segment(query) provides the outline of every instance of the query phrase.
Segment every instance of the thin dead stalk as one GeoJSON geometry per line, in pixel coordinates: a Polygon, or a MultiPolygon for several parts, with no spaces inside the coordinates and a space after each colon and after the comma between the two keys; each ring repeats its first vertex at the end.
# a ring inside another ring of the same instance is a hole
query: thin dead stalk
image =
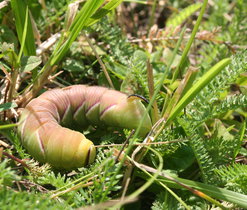
{"type": "Polygon", "coordinates": [[[11,159],[19,163],[23,166],[29,169],[31,168],[22,160],[8,153],[3,151],[2,154],[11,159]]]}
{"type": "Polygon", "coordinates": [[[110,87],[114,89],[114,86],[111,79],[105,66],[103,62],[97,52],[90,39],[88,38],[86,34],[84,34],[87,41],[89,45],[93,51],[98,61],[101,66],[105,76],[110,86],[110,87]]]}
{"type": "Polygon", "coordinates": [[[135,131],[134,129],[133,129],[128,137],[124,143],[123,145],[122,143],[122,147],[118,155],[115,160],[115,162],[117,162],[124,149],[126,146],[126,144],[127,146],[130,139],[133,135],[135,131]]]}
{"type": "MultiPolygon", "coordinates": [[[[142,146],[157,145],[169,144],[172,143],[187,142],[187,140],[174,140],[172,141],[158,142],[154,142],[138,143],[132,144],[130,145],[137,146],[142,146]]],[[[127,146],[130,144],[110,144],[106,145],[95,145],[96,148],[113,147],[127,146]]]]}

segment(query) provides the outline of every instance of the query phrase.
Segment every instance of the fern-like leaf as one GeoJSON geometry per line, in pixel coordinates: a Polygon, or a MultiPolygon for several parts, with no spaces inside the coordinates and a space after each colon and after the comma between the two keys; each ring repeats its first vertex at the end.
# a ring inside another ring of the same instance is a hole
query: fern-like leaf
{"type": "Polygon", "coordinates": [[[14,171],[9,167],[8,167],[7,163],[8,165],[8,160],[4,160],[4,161],[0,163],[0,191],[3,186],[9,186],[13,184],[11,183],[15,180],[19,180],[21,178],[17,175],[16,175],[14,171]]]}
{"type": "Polygon", "coordinates": [[[241,193],[247,194],[247,165],[238,164],[234,164],[231,166],[225,167],[227,166],[222,167],[219,169],[215,170],[215,172],[224,183],[225,183],[227,188],[241,193]]]}
{"type": "Polygon", "coordinates": [[[214,125],[215,126],[214,133],[211,138],[207,139],[204,143],[205,147],[212,158],[213,161],[217,167],[221,166],[222,165],[229,164],[234,161],[236,151],[240,149],[241,144],[241,140],[238,135],[235,136],[229,133],[229,132],[222,122],[220,120],[216,119],[214,125]]]}
{"type": "Polygon", "coordinates": [[[175,27],[181,24],[190,16],[196,11],[201,8],[202,4],[203,3],[197,3],[190,5],[181,11],[175,16],[171,18],[169,18],[166,24],[167,26],[171,26],[175,27]]]}
{"type": "Polygon", "coordinates": [[[190,145],[192,148],[197,161],[201,171],[203,179],[205,183],[213,183],[216,181],[216,177],[214,173],[214,169],[216,169],[216,165],[215,165],[204,144],[204,139],[198,134],[200,133],[196,127],[197,126],[193,125],[193,122],[188,119],[184,119],[180,118],[181,119],[178,119],[179,124],[182,126],[190,140],[190,145]]]}
{"type": "Polygon", "coordinates": [[[191,116],[194,120],[198,121],[198,125],[199,125],[212,117],[214,117],[221,113],[223,113],[228,110],[233,110],[237,108],[245,107],[246,103],[246,96],[242,95],[234,96],[229,97],[223,100],[223,103],[217,105],[221,100],[221,94],[228,90],[231,84],[235,82],[239,76],[241,74],[247,71],[247,62],[246,64],[247,56],[247,50],[240,52],[234,56],[232,60],[230,65],[226,68],[215,78],[211,81],[209,85],[204,88],[197,96],[195,100],[189,105],[187,111],[191,116]]]}
{"type": "Polygon", "coordinates": [[[63,209],[65,210],[72,209],[67,203],[62,201],[62,198],[59,203],[55,200],[50,199],[47,195],[43,194],[32,193],[28,193],[24,191],[20,192],[16,192],[12,190],[8,189],[4,188],[6,189],[0,189],[0,209],[3,210],[14,209],[12,210],[23,209],[63,209]]]}
{"type": "Polygon", "coordinates": [[[220,104],[216,106],[214,111],[212,117],[215,117],[226,112],[230,110],[235,110],[239,108],[242,108],[247,107],[247,95],[239,94],[240,95],[236,95],[230,96],[223,100],[220,104]]]}

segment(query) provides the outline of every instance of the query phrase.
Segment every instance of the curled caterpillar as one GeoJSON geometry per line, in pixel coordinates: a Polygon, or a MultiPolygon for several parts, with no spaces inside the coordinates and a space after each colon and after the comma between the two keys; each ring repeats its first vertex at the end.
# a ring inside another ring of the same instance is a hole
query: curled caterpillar
{"type": "MultiPolygon", "coordinates": [[[[118,127],[132,129],[137,128],[140,121],[146,111],[144,105],[138,100],[132,98],[121,92],[97,86],[75,85],[60,89],[56,89],[46,92],[29,102],[23,111],[20,120],[18,131],[22,143],[29,153],[37,160],[42,163],[46,162],[56,168],[69,170],[75,168],[81,167],[93,162],[95,158],[96,152],[94,144],[83,135],[80,131],[85,130],[89,125],[118,127]]],[[[140,132],[143,136],[150,130],[152,125],[150,117],[146,115],[144,122],[141,128],[140,132]]]]}

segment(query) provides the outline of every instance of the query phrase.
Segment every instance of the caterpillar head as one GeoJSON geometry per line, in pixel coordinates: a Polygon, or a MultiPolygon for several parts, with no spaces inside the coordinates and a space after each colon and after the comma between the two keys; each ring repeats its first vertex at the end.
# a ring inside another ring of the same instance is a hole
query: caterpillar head
{"type": "Polygon", "coordinates": [[[145,115],[139,134],[142,136],[146,135],[151,129],[152,125],[150,117],[146,112],[146,108],[145,107],[142,103],[139,97],[134,96],[128,97],[127,95],[123,94],[119,96],[117,101],[115,101],[115,105],[111,106],[102,114],[101,119],[106,124],[111,126],[115,126],[123,128],[133,129],[137,129],[142,119],[145,115]]]}

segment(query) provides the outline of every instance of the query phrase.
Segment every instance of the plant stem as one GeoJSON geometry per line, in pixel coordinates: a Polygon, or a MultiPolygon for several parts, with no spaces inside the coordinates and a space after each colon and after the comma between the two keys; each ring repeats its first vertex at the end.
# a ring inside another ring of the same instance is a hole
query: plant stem
{"type": "Polygon", "coordinates": [[[84,35],[88,43],[95,55],[98,61],[101,66],[105,76],[111,88],[115,89],[111,79],[105,66],[103,62],[97,52],[91,41],[85,33],[84,34],[84,35]]]}
{"type": "Polygon", "coordinates": [[[179,73],[181,71],[184,64],[186,60],[188,53],[195,38],[197,32],[199,28],[203,15],[205,12],[207,6],[208,0],[204,0],[203,3],[202,7],[199,14],[198,18],[192,32],[189,40],[182,54],[182,56],[178,65],[177,66],[172,78],[172,83],[176,80],[179,73]]]}

